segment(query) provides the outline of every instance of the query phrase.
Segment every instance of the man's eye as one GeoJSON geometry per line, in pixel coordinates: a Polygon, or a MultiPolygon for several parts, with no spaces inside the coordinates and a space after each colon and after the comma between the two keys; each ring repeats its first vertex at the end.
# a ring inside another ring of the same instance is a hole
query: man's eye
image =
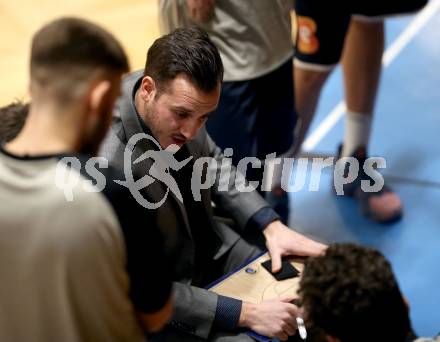
{"type": "Polygon", "coordinates": [[[189,115],[187,113],[183,112],[178,112],[174,113],[180,118],[185,118],[189,115]]]}

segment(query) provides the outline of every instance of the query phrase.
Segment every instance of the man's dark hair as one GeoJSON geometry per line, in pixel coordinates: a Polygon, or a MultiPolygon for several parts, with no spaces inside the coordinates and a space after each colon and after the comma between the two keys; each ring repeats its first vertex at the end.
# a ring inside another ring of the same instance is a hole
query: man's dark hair
{"type": "Polygon", "coordinates": [[[54,89],[55,96],[68,96],[69,90],[72,94],[75,89],[68,89],[92,77],[96,71],[103,71],[107,73],[122,73],[128,71],[129,67],[127,56],[118,41],[108,32],[102,28],[88,21],[82,19],[66,17],[52,21],[39,30],[34,36],[32,41],[30,62],[31,82],[37,86],[44,89],[50,87],[54,89]]]}
{"type": "Polygon", "coordinates": [[[10,141],[16,137],[21,130],[24,125],[27,116],[29,111],[29,104],[24,104],[21,102],[16,102],[0,108],[0,142],[6,142],[10,141]]]}
{"type": "Polygon", "coordinates": [[[149,76],[153,78],[160,92],[167,86],[168,82],[173,80],[178,74],[183,74],[202,91],[209,92],[214,91],[223,78],[223,67],[220,55],[217,49],[210,39],[207,33],[201,28],[193,27],[184,29],[177,29],[172,32],[157,39],[149,49],[147,54],[147,58],[144,72],[144,76],[149,76]]]}
{"type": "Polygon", "coordinates": [[[339,339],[343,342],[391,342],[404,342],[411,329],[408,311],[389,263],[381,253],[374,249],[359,246],[352,244],[334,244],[327,249],[325,255],[309,259],[306,263],[300,283],[300,293],[307,318],[311,323],[324,330],[327,334],[339,339]]]}

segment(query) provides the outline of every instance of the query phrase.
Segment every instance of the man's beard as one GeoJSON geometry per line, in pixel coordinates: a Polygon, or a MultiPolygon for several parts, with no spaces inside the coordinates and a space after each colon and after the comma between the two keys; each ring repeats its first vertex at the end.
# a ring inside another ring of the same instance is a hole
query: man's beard
{"type": "Polygon", "coordinates": [[[110,114],[108,113],[112,111],[112,106],[106,106],[107,108],[103,109],[99,117],[101,118],[88,136],[84,135],[79,144],[80,144],[79,153],[88,155],[97,156],[99,151],[100,146],[102,142],[107,134],[110,125],[111,119],[106,119],[110,114]]]}
{"type": "Polygon", "coordinates": [[[145,105],[144,110],[144,116],[140,118],[142,119],[144,123],[147,128],[148,128],[149,132],[145,132],[153,136],[156,140],[160,144],[159,140],[160,130],[156,129],[155,123],[157,115],[155,111],[155,101],[153,101],[153,103],[148,105],[148,104],[145,105]]]}

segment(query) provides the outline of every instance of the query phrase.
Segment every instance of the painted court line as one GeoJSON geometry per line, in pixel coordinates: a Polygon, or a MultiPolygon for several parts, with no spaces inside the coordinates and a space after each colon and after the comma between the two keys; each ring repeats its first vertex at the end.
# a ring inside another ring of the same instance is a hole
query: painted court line
{"type": "MultiPolygon", "coordinates": [[[[414,37],[432,17],[440,7],[440,0],[431,0],[426,6],[413,20],[394,42],[388,47],[384,53],[382,60],[383,69],[387,68],[414,37]]],[[[345,101],[341,100],[329,114],[324,119],[315,131],[310,134],[308,138],[304,142],[301,149],[305,152],[311,152],[335,125],[341,118],[345,112],[346,108],[345,101]]]]}

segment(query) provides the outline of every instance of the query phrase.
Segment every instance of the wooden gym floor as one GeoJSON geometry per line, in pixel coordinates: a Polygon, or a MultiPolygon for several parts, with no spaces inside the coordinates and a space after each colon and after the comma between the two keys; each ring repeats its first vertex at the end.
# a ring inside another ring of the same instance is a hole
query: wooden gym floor
{"type": "Polygon", "coordinates": [[[102,0],[42,0],[38,1],[24,0],[15,1],[1,1],[0,6],[0,71],[1,78],[0,87],[0,106],[4,106],[16,99],[28,99],[27,89],[28,83],[28,64],[31,38],[34,32],[40,28],[44,23],[61,16],[79,16],[93,21],[102,25],[109,30],[121,41],[129,56],[132,70],[143,68],[147,49],[159,34],[157,19],[157,0],[114,0],[110,1],[102,0]]]}

